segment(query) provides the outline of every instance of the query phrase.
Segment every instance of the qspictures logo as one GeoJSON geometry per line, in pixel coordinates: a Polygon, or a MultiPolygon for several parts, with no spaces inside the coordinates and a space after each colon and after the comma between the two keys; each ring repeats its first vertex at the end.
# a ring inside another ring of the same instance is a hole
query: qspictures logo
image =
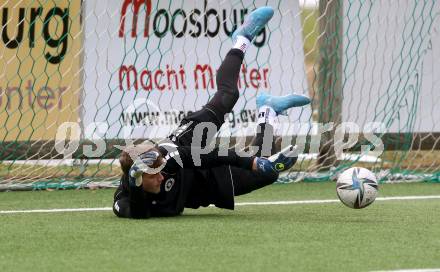
{"type": "Polygon", "coordinates": [[[66,54],[68,47],[68,34],[70,18],[69,17],[69,8],[51,7],[53,8],[35,7],[20,7],[17,14],[16,9],[9,7],[3,7],[1,10],[1,40],[8,49],[16,49],[23,43],[28,43],[29,48],[34,48],[36,43],[36,39],[43,39],[47,48],[51,48],[52,50],[45,49],[44,56],[47,61],[52,64],[59,64],[63,59],[66,54]],[[56,31],[53,31],[52,25],[56,25],[56,31]],[[38,34],[36,29],[42,30],[38,34]]]}
{"type": "MultiPolygon", "coordinates": [[[[196,3],[203,3],[203,6],[190,10],[184,9],[185,4],[180,8],[173,10],[158,8],[153,8],[153,4],[152,0],[124,0],[122,4],[119,31],[119,37],[124,38],[128,34],[135,39],[142,32],[144,38],[148,38],[152,36],[159,38],[165,37],[169,32],[176,38],[193,37],[191,38],[208,37],[217,37],[221,32],[230,37],[238,25],[242,24],[246,15],[252,11],[246,8],[238,9],[230,8],[216,9],[208,6],[208,1],[196,1],[196,3]],[[131,29],[126,30],[126,25],[129,25],[129,12],[133,13],[131,24],[131,29]],[[144,18],[139,18],[142,10],[145,15],[144,18]],[[138,32],[138,26],[142,27],[143,31],[138,32]]],[[[254,42],[255,46],[260,47],[264,45],[266,41],[266,32],[265,27],[259,34],[254,42]]],[[[160,0],[163,3],[168,1],[160,0]]]]}

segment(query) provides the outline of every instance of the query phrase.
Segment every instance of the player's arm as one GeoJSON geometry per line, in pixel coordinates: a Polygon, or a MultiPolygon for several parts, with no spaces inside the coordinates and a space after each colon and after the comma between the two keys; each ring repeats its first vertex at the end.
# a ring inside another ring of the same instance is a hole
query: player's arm
{"type": "Polygon", "coordinates": [[[137,177],[142,177],[142,173],[139,169],[133,162],[128,152],[123,151],[120,156],[119,160],[123,174],[122,179],[122,183],[126,184],[125,188],[128,192],[130,213],[130,217],[135,218],[146,218],[150,217],[149,207],[146,206],[145,194],[140,183],[141,179],[137,179],[137,177]]]}
{"type": "Polygon", "coordinates": [[[129,194],[130,212],[132,218],[138,218],[136,219],[146,218],[150,218],[150,210],[146,203],[148,203],[145,198],[145,193],[142,187],[142,183],[139,184],[139,180],[142,180],[142,173],[136,165],[133,165],[130,170],[129,175],[129,183],[128,190],[129,194]]]}

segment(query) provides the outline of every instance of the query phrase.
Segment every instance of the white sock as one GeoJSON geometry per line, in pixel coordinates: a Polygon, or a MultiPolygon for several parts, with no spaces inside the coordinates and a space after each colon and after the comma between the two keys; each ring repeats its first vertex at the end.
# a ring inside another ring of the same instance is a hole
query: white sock
{"type": "Polygon", "coordinates": [[[237,36],[237,39],[235,45],[234,44],[233,48],[239,49],[244,53],[245,53],[251,42],[245,37],[243,36],[237,36]]]}
{"type": "Polygon", "coordinates": [[[273,126],[274,126],[276,115],[276,113],[273,108],[272,108],[268,106],[263,106],[259,109],[258,116],[258,124],[265,123],[269,124],[273,126]]]}

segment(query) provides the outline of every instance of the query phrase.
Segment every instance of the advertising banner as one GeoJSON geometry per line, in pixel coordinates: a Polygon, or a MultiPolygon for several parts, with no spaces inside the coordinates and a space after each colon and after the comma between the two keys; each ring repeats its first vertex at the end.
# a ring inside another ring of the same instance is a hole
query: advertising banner
{"type": "MultiPolygon", "coordinates": [[[[262,91],[277,95],[285,95],[291,93],[308,94],[304,65],[304,57],[298,3],[294,1],[208,1],[192,0],[178,1],[138,0],[110,0],[106,1],[90,0],[85,2],[85,93],[83,101],[84,109],[83,115],[85,132],[88,139],[101,130],[104,138],[157,138],[167,136],[179,123],[185,115],[201,108],[216,91],[216,72],[225,56],[232,46],[230,36],[236,26],[242,24],[244,17],[257,7],[267,5],[274,7],[276,15],[247,51],[238,82],[240,97],[226,124],[233,134],[251,135],[255,132],[247,128],[256,121],[255,102],[256,95],[262,91]]],[[[291,110],[289,117],[281,118],[279,129],[283,134],[293,134],[299,122],[309,122],[311,114],[310,106],[302,109],[291,110]]]]}
{"type": "Polygon", "coordinates": [[[1,54],[0,63],[0,118],[1,122],[0,137],[3,141],[28,140],[43,140],[54,139],[58,128],[64,122],[78,122],[78,96],[81,92],[80,65],[79,53],[82,45],[80,18],[80,1],[72,1],[64,0],[43,2],[26,0],[24,1],[7,1],[2,4],[0,15],[2,23],[0,49],[1,54]]]}

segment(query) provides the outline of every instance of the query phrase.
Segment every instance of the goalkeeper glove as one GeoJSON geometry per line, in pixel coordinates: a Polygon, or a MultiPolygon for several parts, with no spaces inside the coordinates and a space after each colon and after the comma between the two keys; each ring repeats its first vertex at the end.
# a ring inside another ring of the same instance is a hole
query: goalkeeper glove
{"type": "Polygon", "coordinates": [[[278,173],[287,170],[293,166],[296,162],[298,157],[297,152],[297,146],[290,145],[279,152],[273,155],[267,159],[265,158],[257,158],[257,170],[263,173],[269,174],[270,173],[278,173]]]}
{"type": "Polygon", "coordinates": [[[130,186],[134,186],[138,187],[142,185],[142,174],[145,173],[151,174],[155,174],[161,171],[161,170],[165,165],[164,161],[160,153],[156,150],[152,149],[139,155],[139,156],[134,162],[129,172],[129,182],[130,186]]]}

